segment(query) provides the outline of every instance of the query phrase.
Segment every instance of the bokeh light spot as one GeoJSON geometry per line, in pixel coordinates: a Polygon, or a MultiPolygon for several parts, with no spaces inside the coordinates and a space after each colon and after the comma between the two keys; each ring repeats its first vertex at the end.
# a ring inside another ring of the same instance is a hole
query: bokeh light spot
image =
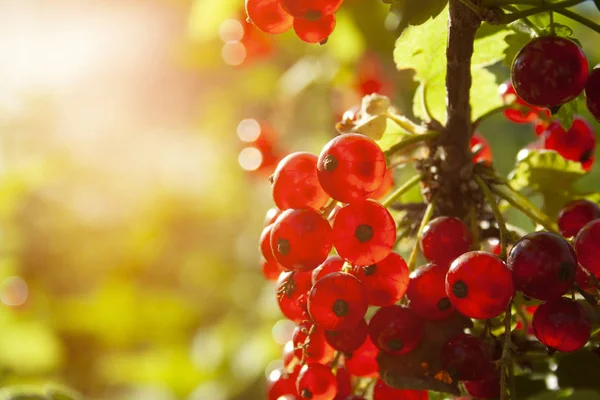
{"type": "Polygon", "coordinates": [[[4,279],[0,284],[0,300],[4,305],[9,306],[19,306],[25,303],[28,297],[28,287],[25,281],[21,278],[17,276],[12,276],[4,279]]]}
{"type": "Polygon", "coordinates": [[[240,21],[233,19],[227,19],[222,22],[219,27],[219,35],[223,42],[237,41],[241,40],[244,34],[244,29],[240,21]]]}
{"type": "Polygon", "coordinates": [[[242,141],[247,142],[253,142],[257,140],[261,133],[261,129],[260,125],[257,120],[251,119],[244,119],[238,124],[237,131],[238,136],[242,141]]]}
{"type": "Polygon", "coordinates": [[[249,171],[255,171],[261,166],[263,159],[262,153],[257,148],[253,147],[248,147],[241,150],[238,159],[240,165],[244,170],[249,171]]]}
{"type": "Polygon", "coordinates": [[[237,41],[228,41],[223,45],[222,52],[222,57],[225,63],[232,66],[237,66],[243,63],[246,57],[246,48],[241,42],[237,41]]]}

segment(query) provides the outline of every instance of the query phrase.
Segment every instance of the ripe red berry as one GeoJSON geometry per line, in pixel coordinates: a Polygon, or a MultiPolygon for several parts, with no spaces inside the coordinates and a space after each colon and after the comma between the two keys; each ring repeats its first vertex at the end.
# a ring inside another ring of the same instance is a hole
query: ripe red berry
{"type": "Polygon", "coordinates": [[[567,238],[575,236],[589,221],[600,218],[600,207],[596,204],[588,200],[582,199],[573,201],[564,207],[558,214],[558,223],[561,234],[567,238]]]}
{"type": "Polygon", "coordinates": [[[263,274],[267,280],[276,281],[284,270],[282,266],[275,261],[268,261],[262,257],[260,261],[263,274]]]}
{"type": "Polygon", "coordinates": [[[326,204],[330,198],[320,185],[317,175],[317,166],[318,156],[304,152],[297,152],[288,155],[280,161],[273,175],[273,198],[277,206],[282,210],[293,208],[300,208],[309,207],[318,210],[326,204]]]}
{"type": "Polygon", "coordinates": [[[379,203],[373,200],[368,199],[346,205],[337,213],[333,225],[333,243],[339,255],[354,265],[363,266],[375,264],[384,260],[391,252],[396,240],[396,224],[388,210],[379,203]]]}
{"type": "Polygon", "coordinates": [[[352,395],[352,386],[351,377],[346,368],[341,367],[336,370],[337,394],[334,400],[348,400],[352,395]]]}
{"type": "Polygon", "coordinates": [[[409,282],[409,270],[407,264],[399,254],[392,252],[384,259],[378,263],[362,267],[354,267],[352,274],[358,278],[363,284],[367,292],[369,301],[369,305],[378,306],[386,306],[393,305],[403,297],[406,292],[409,282]]]}
{"type": "MultiPolygon", "coordinates": [[[[295,354],[294,344],[292,340],[289,340],[284,346],[282,354],[282,359],[284,368],[288,368],[292,362],[292,361],[296,360],[295,356],[294,352],[295,354]]],[[[300,361],[299,359],[296,361],[300,361]]]]}
{"type": "Polygon", "coordinates": [[[363,318],[355,327],[350,330],[340,331],[325,331],[325,338],[330,345],[336,350],[346,353],[351,353],[358,349],[365,341],[368,335],[368,326],[363,318]]]}
{"type": "Polygon", "coordinates": [[[531,41],[521,49],[513,61],[511,73],[513,85],[517,94],[527,102],[534,105],[552,108],[563,104],[577,97],[585,87],[588,75],[588,63],[584,53],[576,43],[564,37],[552,36],[541,36],[531,41]]]}
{"type": "Polygon", "coordinates": [[[477,163],[481,162],[491,166],[493,160],[491,148],[487,140],[483,136],[476,132],[472,136],[470,142],[471,151],[477,154],[473,156],[473,163],[477,163]]]}
{"type": "Polygon", "coordinates": [[[395,305],[381,308],[374,314],[369,323],[369,335],[374,344],[380,349],[389,353],[398,355],[408,353],[415,349],[420,343],[422,339],[424,326],[423,320],[419,317],[410,309],[395,305]]]}
{"type": "Polygon", "coordinates": [[[507,260],[507,266],[512,272],[512,276],[515,289],[529,297],[541,300],[548,300],[562,296],[571,288],[574,282],[578,263],[573,249],[569,243],[560,236],[547,232],[540,231],[531,233],[520,239],[512,249],[507,260]]]}
{"type": "Polygon", "coordinates": [[[536,122],[539,118],[539,114],[545,109],[534,106],[526,102],[517,95],[511,82],[508,81],[500,85],[499,90],[505,104],[512,105],[503,111],[507,119],[517,123],[525,123],[536,122]]]}
{"type": "Polygon", "coordinates": [[[273,223],[263,229],[259,239],[259,246],[262,256],[269,262],[278,263],[275,257],[271,247],[271,232],[273,227],[273,223]]]}
{"type": "Polygon", "coordinates": [[[558,298],[544,303],[538,307],[534,313],[532,323],[535,335],[541,343],[552,349],[564,352],[571,352],[580,349],[586,344],[590,337],[591,329],[591,324],[588,316],[584,310],[576,301],[566,298],[558,298]]]}
{"type": "Polygon", "coordinates": [[[388,168],[385,173],[381,186],[374,192],[369,195],[369,199],[370,198],[377,200],[381,199],[389,193],[392,188],[394,184],[394,179],[393,168],[388,168]]]}
{"type": "Polygon", "coordinates": [[[337,331],[352,329],[363,319],[368,307],[366,291],[360,281],[353,276],[349,274],[341,272],[334,272],[318,280],[308,294],[308,311],[314,322],[326,330],[337,331]]]}
{"type": "Polygon", "coordinates": [[[323,188],[333,199],[346,203],[351,203],[365,198],[377,190],[382,184],[386,169],[385,155],[379,146],[369,137],[359,134],[343,134],[333,139],[325,145],[319,157],[318,166],[318,177],[323,188]]]}
{"type": "Polygon", "coordinates": [[[281,209],[280,211],[277,207],[272,207],[266,212],[264,221],[263,226],[266,227],[274,223],[277,218],[281,213],[281,209]]]}
{"type": "Polygon", "coordinates": [[[597,278],[600,278],[600,257],[597,256],[600,254],[600,219],[597,219],[585,225],[578,233],[575,240],[575,248],[579,263],[588,271],[597,278]]]}
{"type": "Polygon", "coordinates": [[[410,280],[406,294],[409,301],[408,307],[413,310],[416,314],[422,318],[430,320],[438,320],[443,319],[451,315],[454,310],[453,306],[449,299],[445,289],[445,282],[448,269],[433,263],[429,263],[418,268],[410,274],[410,280]]]}
{"type": "Polygon", "coordinates": [[[311,322],[304,321],[295,328],[293,336],[294,352],[295,357],[306,362],[312,362],[325,364],[333,359],[335,350],[326,342],[324,330],[317,326],[313,327],[311,322]],[[304,350],[302,347],[304,344],[304,350]]]}
{"type": "Polygon", "coordinates": [[[293,209],[284,211],[277,219],[273,226],[271,233],[271,248],[276,259],[283,267],[297,271],[311,271],[325,261],[332,247],[332,230],[327,220],[318,212],[309,208],[293,209]]]}
{"type": "Polygon", "coordinates": [[[281,397],[287,395],[294,395],[297,393],[296,388],[294,377],[282,370],[274,370],[269,376],[267,384],[267,400],[277,400],[281,397]]]}
{"type": "Polygon", "coordinates": [[[276,286],[277,300],[282,313],[289,319],[295,322],[300,323],[307,318],[306,310],[302,305],[301,301],[302,297],[306,296],[311,288],[311,272],[282,272],[278,280],[276,286]]]}
{"type": "Polygon", "coordinates": [[[294,17],[311,20],[317,20],[326,15],[330,15],[336,12],[342,4],[344,0],[282,0],[282,4],[286,11],[294,17]]]}
{"type": "Polygon", "coordinates": [[[366,52],[358,61],[355,69],[356,73],[356,77],[354,86],[361,97],[376,93],[390,97],[392,97],[395,89],[393,80],[386,76],[386,72],[380,56],[373,52],[366,52]]]}
{"type": "Polygon", "coordinates": [[[587,83],[585,88],[586,100],[586,104],[589,111],[594,117],[598,121],[600,122],[600,63],[592,71],[589,75],[587,83]]]}
{"type": "Polygon", "coordinates": [[[454,380],[469,381],[485,379],[494,369],[493,361],[491,355],[491,349],[486,346],[479,338],[465,333],[461,333],[451,338],[443,347],[442,352],[442,363],[445,369],[454,380]]]}
{"type": "Polygon", "coordinates": [[[364,342],[360,347],[350,354],[345,354],[345,365],[348,371],[352,376],[367,377],[374,377],[378,376],[378,372],[379,366],[376,358],[379,352],[379,350],[373,343],[368,336],[364,342]]]}
{"type": "Polygon", "coordinates": [[[336,255],[332,255],[327,258],[321,265],[312,271],[312,282],[313,284],[323,277],[331,273],[341,271],[344,264],[344,260],[340,257],[336,255]]]}
{"type": "Polygon", "coordinates": [[[290,29],[293,23],[293,18],[283,7],[280,0],[246,0],[245,3],[246,12],[250,20],[262,31],[271,34],[280,34],[290,29]]]}
{"type": "Polygon", "coordinates": [[[296,384],[297,392],[303,399],[320,400],[332,400],[335,398],[337,391],[337,385],[336,378],[333,374],[330,368],[324,365],[316,363],[311,363],[303,366],[298,376],[296,384]]]}
{"type": "Polygon", "coordinates": [[[409,400],[425,400],[429,399],[428,391],[424,390],[419,390],[397,389],[391,387],[386,384],[382,379],[378,379],[374,387],[373,394],[373,400],[390,400],[394,399],[409,400]]]}
{"type": "Polygon", "coordinates": [[[446,290],[451,302],[459,312],[468,317],[476,319],[487,319],[495,317],[505,311],[514,293],[511,271],[501,259],[494,255],[483,251],[473,251],[464,254],[456,259],[451,265],[446,278],[446,290]]]}
{"type": "Polygon", "coordinates": [[[542,136],[545,149],[557,151],[564,159],[580,162],[585,170],[588,171],[592,168],[594,162],[596,142],[596,138],[591,126],[581,117],[574,118],[573,124],[569,130],[565,131],[558,121],[551,123],[542,136]]]}
{"type": "Polygon", "coordinates": [[[454,217],[443,216],[434,219],[427,224],[423,232],[420,243],[423,254],[427,259],[441,266],[448,266],[455,258],[468,251],[472,241],[472,236],[467,226],[459,219],[454,217]]]}
{"type": "Polygon", "coordinates": [[[463,382],[465,388],[468,394],[478,399],[497,399],[500,395],[500,374],[498,370],[488,375],[485,379],[477,381],[469,381],[463,382]]]}
{"type": "Polygon", "coordinates": [[[324,44],[335,28],[336,24],[336,18],[334,14],[324,16],[316,20],[312,20],[299,18],[295,18],[293,22],[293,27],[296,34],[301,40],[307,43],[317,43],[324,44]]]}

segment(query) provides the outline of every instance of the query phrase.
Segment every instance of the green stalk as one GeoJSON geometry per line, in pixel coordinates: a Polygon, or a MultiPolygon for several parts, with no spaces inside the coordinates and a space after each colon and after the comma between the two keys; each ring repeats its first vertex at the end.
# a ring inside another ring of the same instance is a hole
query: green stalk
{"type": "Polygon", "coordinates": [[[437,138],[440,134],[440,132],[433,131],[429,131],[425,133],[407,137],[394,145],[384,152],[387,158],[388,157],[399,151],[408,147],[414,144],[424,141],[437,138]]]}
{"type": "Polygon", "coordinates": [[[415,175],[401,186],[394,191],[382,204],[386,208],[392,204],[399,198],[408,191],[422,180],[422,175],[415,175]]]}
{"type": "Polygon", "coordinates": [[[415,244],[410,255],[408,266],[409,270],[413,270],[415,266],[421,237],[426,226],[432,218],[435,207],[437,196],[436,195],[428,205],[423,216],[422,220],[417,233],[415,244]]]}
{"type": "Polygon", "coordinates": [[[495,198],[488,186],[483,179],[479,176],[475,175],[475,179],[477,183],[482,191],[487,201],[491,208],[499,228],[500,239],[500,244],[501,248],[500,253],[500,257],[505,261],[507,254],[507,240],[509,236],[505,221],[499,209],[495,198]]]}

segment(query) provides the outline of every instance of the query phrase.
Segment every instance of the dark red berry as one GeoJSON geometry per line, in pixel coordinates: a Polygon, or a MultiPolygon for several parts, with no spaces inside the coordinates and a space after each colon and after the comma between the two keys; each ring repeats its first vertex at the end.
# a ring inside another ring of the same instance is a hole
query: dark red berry
{"type": "Polygon", "coordinates": [[[352,274],[356,276],[363,284],[367,292],[370,305],[377,306],[387,306],[392,305],[399,301],[405,294],[409,283],[409,270],[407,264],[399,254],[392,252],[384,259],[378,263],[362,267],[354,267],[352,274]]]}
{"type": "Polygon", "coordinates": [[[288,155],[280,161],[273,175],[273,198],[277,206],[282,210],[293,208],[300,208],[309,207],[318,210],[326,204],[330,198],[320,185],[317,175],[317,166],[318,156],[304,152],[297,152],[288,155]]]}
{"type": "Polygon", "coordinates": [[[336,255],[332,255],[327,258],[321,265],[312,271],[312,282],[313,284],[323,277],[333,272],[340,272],[344,264],[344,260],[340,257],[336,255]]]}
{"type": "Polygon", "coordinates": [[[303,296],[306,296],[312,285],[310,272],[282,272],[278,280],[276,286],[276,293],[279,306],[284,316],[293,321],[299,323],[307,318],[306,310],[300,301],[303,296]]]}
{"type": "Polygon", "coordinates": [[[334,349],[346,353],[351,353],[358,349],[365,341],[368,335],[368,327],[363,318],[355,327],[349,330],[341,331],[325,331],[325,339],[334,349]]]}
{"type": "Polygon", "coordinates": [[[586,104],[589,111],[594,117],[598,121],[600,122],[600,63],[592,71],[589,75],[587,83],[585,88],[586,100],[586,104]]]}
{"type": "Polygon", "coordinates": [[[325,43],[335,28],[336,24],[336,18],[334,14],[324,16],[316,20],[305,19],[299,18],[295,18],[293,22],[293,27],[296,34],[301,40],[307,43],[325,43]]]}
{"type": "Polygon", "coordinates": [[[325,191],[333,198],[344,203],[351,203],[365,198],[377,190],[382,184],[386,169],[385,155],[379,146],[369,137],[359,134],[343,134],[333,139],[325,145],[319,157],[318,166],[318,174],[320,182],[325,191]]]}
{"type": "Polygon", "coordinates": [[[336,370],[337,393],[334,400],[347,400],[352,394],[352,386],[351,377],[346,368],[341,367],[336,370]]]}
{"type": "Polygon", "coordinates": [[[552,233],[540,231],[531,233],[520,239],[512,249],[507,260],[507,266],[512,272],[514,287],[528,297],[543,300],[548,300],[562,296],[571,288],[574,282],[577,268],[577,261],[575,253],[570,244],[560,236],[552,233]]]}
{"type": "Polygon", "coordinates": [[[499,91],[505,104],[509,105],[511,106],[503,111],[507,119],[517,123],[525,123],[536,122],[539,118],[539,114],[545,109],[534,106],[526,102],[517,95],[511,82],[508,81],[499,86],[499,91]]]}
{"type": "Polygon", "coordinates": [[[294,17],[312,20],[317,20],[326,15],[330,15],[336,12],[342,4],[344,0],[304,0],[300,1],[296,0],[282,0],[282,4],[286,11],[294,17]]]}
{"type": "Polygon", "coordinates": [[[495,399],[499,398],[500,394],[500,374],[497,370],[488,375],[484,380],[474,381],[467,381],[463,383],[466,390],[468,394],[478,399],[495,399]]]}
{"type": "Polygon", "coordinates": [[[468,317],[476,319],[489,319],[499,315],[505,311],[514,293],[514,289],[511,272],[503,261],[495,255],[481,251],[473,251],[464,254],[456,259],[451,265],[446,278],[446,291],[452,303],[459,312],[468,317]]]}
{"type": "Polygon", "coordinates": [[[380,200],[388,194],[392,188],[394,184],[394,179],[393,168],[388,168],[385,173],[381,186],[374,192],[369,195],[368,197],[376,200],[380,200]]]}
{"type": "Polygon", "coordinates": [[[269,376],[267,384],[267,400],[277,400],[281,397],[287,395],[294,395],[297,393],[296,388],[294,377],[286,373],[282,370],[274,370],[269,376]]]}
{"type": "Polygon", "coordinates": [[[396,239],[396,224],[388,210],[379,203],[373,200],[368,199],[346,205],[337,213],[333,225],[333,242],[338,254],[353,265],[364,266],[375,264],[381,262],[390,254],[396,239]]]}
{"type": "Polygon", "coordinates": [[[307,321],[304,321],[295,328],[293,336],[293,342],[295,350],[294,354],[299,360],[303,360],[306,362],[326,363],[332,360],[334,356],[334,350],[326,341],[324,331],[320,328],[307,321]]]}
{"type": "Polygon", "coordinates": [[[337,391],[337,385],[336,378],[333,374],[330,368],[324,365],[316,363],[311,363],[303,366],[298,376],[296,384],[297,392],[303,399],[320,400],[332,400],[335,398],[337,391]]]}
{"type": "Polygon", "coordinates": [[[576,43],[564,37],[552,36],[541,36],[531,41],[521,49],[513,61],[511,73],[513,85],[517,94],[527,102],[534,105],[552,108],[563,104],[577,97],[584,89],[588,76],[588,63],[584,53],[576,43]]]}
{"type": "Polygon", "coordinates": [[[349,373],[354,376],[367,377],[374,377],[378,376],[378,372],[379,366],[376,358],[379,352],[379,350],[373,343],[369,337],[367,337],[364,343],[360,347],[350,354],[345,354],[345,365],[349,373]]]}
{"type": "Polygon", "coordinates": [[[558,214],[558,223],[561,234],[565,237],[568,238],[575,236],[588,222],[600,218],[600,207],[596,204],[590,201],[583,199],[573,201],[564,207],[558,214]]]}
{"type": "Polygon", "coordinates": [[[600,257],[598,256],[600,253],[600,219],[597,219],[585,225],[578,233],[575,240],[575,248],[579,263],[588,271],[597,278],[600,278],[600,257]]]}
{"type": "Polygon", "coordinates": [[[332,247],[332,230],[327,220],[318,212],[309,208],[303,209],[293,209],[284,211],[277,219],[273,226],[271,234],[271,247],[276,260],[285,268],[297,271],[311,271],[325,261],[332,247]]]}
{"type": "Polygon", "coordinates": [[[280,34],[290,29],[293,23],[293,18],[283,7],[280,0],[245,0],[245,6],[248,17],[255,25],[257,27],[264,32],[271,34],[280,34]]]}
{"type": "Polygon", "coordinates": [[[381,308],[374,314],[369,323],[369,335],[374,344],[380,349],[389,353],[398,355],[408,353],[415,349],[420,343],[422,339],[424,325],[423,320],[419,317],[410,309],[395,305],[381,308]]]}
{"type": "Polygon", "coordinates": [[[488,142],[483,136],[476,132],[472,136],[470,142],[471,151],[475,154],[473,157],[473,163],[477,163],[481,162],[488,165],[491,165],[493,160],[491,148],[488,142]]]}
{"type": "Polygon", "coordinates": [[[558,121],[552,123],[543,134],[544,148],[558,152],[561,156],[568,160],[580,162],[585,170],[588,171],[592,168],[594,162],[596,142],[596,138],[591,126],[582,117],[578,117],[574,119],[572,127],[567,131],[562,127],[558,121]]]}
{"type": "Polygon", "coordinates": [[[318,280],[308,294],[308,310],[310,315],[315,323],[324,329],[332,331],[340,331],[354,328],[363,318],[368,308],[366,291],[360,281],[353,276],[349,274],[341,272],[334,272],[318,280]]]}
{"type": "Polygon", "coordinates": [[[427,259],[441,266],[448,266],[455,258],[468,251],[472,241],[472,236],[467,226],[459,219],[454,217],[443,216],[434,219],[427,224],[423,232],[420,243],[423,254],[427,259]]]}
{"type": "Polygon", "coordinates": [[[274,223],[277,218],[281,213],[281,209],[280,211],[277,207],[271,207],[266,213],[264,221],[263,226],[266,227],[274,223]]]}
{"type": "Polygon", "coordinates": [[[408,307],[422,318],[430,320],[438,320],[443,319],[451,315],[454,310],[453,306],[449,299],[445,289],[445,281],[448,268],[439,266],[433,263],[429,263],[418,268],[410,274],[410,280],[406,294],[409,301],[408,307]]]}
{"type": "Polygon", "coordinates": [[[402,400],[427,400],[429,397],[427,390],[419,390],[397,389],[391,387],[386,384],[382,379],[378,379],[374,387],[373,392],[373,400],[391,400],[395,399],[402,400]]]}
{"type": "Polygon", "coordinates": [[[260,261],[263,274],[267,280],[276,281],[284,270],[282,266],[275,261],[268,261],[262,257],[260,261]]]}
{"type": "Polygon", "coordinates": [[[566,298],[559,298],[548,301],[539,306],[534,313],[532,323],[535,334],[539,341],[549,348],[564,352],[571,352],[580,349],[586,344],[590,337],[591,329],[591,324],[588,316],[584,310],[576,301],[566,298]]]}
{"type": "Polygon", "coordinates": [[[444,346],[442,350],[442,363],[445,369],[451,376],[455,380],[479,380],[483,379],[495,369],[491,355],[491,350],[477,337],[464,333],[460,333],[449,340],[444,346]]]}

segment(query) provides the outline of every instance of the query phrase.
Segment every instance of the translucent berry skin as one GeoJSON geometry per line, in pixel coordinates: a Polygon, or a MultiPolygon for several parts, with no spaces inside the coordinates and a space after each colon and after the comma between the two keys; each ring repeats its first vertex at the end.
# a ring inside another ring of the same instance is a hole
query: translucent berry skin
{"type": "Polygon", "coordinates": [[[343,2],[343,0],[304,0],[300,1],[296,0],[282,0],[281,2],[286,11],[294,17],[312,20],[316,20],[326,15],[330,15],[334,13],[339,9],[343,2]]]}
{"type": "Polygon", "coordinates": [[[558,298],[542,304],[538,307],[534,313],[532,323],[535,335],[541,343],[552,349],[564,352],[571,352],[580,349],[586,344],[590,337],[591,329],[591,324],[588,316],[584,310],[576,301],[566,298],[558,298]]]}
{"type": "Polygon", "coordinates": [[[271,235],[273,224],[272,224],[264,228],[259,239],[259,246],[262,256],[269,262],[278,264],[271,247],[271,235]]]}
{"type": "Polygon", "coordinates": [[[409,282],[409,270],[405,261],[399,254],[392,252],[384,259],[378,263],[362,267],[354,267],[351,273],[359,279],[363,284],[367,292],[369,301],[369,305],[378,306],[386,306],[393,305],[403,297],[407,290],[409,282]]]}
{"type": "Polygon", "coordinates": [[[511,272],[503,261],[495,255],[481,251],[473,251],[464,254],[456,259],[451,265],[446,278],[446,292],[455,308],[465,316],[476,319],[487,319],[495,317],[504,312],[514,293],[514,289],[511,272]]]}
{"type": "Polygon", "coordinates": [[[300,301],[302,297],[307,295],[312,286],[311,281],[311,272],[297,272],[292,274],[291,272],[282,272],[276,284],[277,301],[280,308],[285,317],[297,323],[301,322],[307,318],[306,309],[302,305],[300,301]],[[293,284],[288,283],[293,278],[293,284]]]}
{"type": "Polygon", "coordinates": [[[569,243],[560,236],[549,232],[532,232],[520,239],[511,250],[507,260],[507,266],[512,272],[512,276],[515,289],[529,297],[541,300],[548,300],[562,296],[571,288],[574,282],[578,263],[573,249],[569,243]]]}
{"type": "Polygon", "coordinates": [[[345,354],[345,365],[349,373],[354,376],[367,377],[374,377],[378,376],[378,371],[379,367],[376,358],[379,353],[379,349],[375,346],[369,337],[367,336],[365,342],[356,350],[350,354],[345,354]]]}
{"type": "Polygon", "coordinates": [[[281,209],[280,211],[277,207],[272,207],[266,212],[265,217],[263,224],[263,227],[266,227],[274,223],[277,218],[281,213],[281,209]]]}
{"type": "Polygon", "coordinates": [[[324,262],[312,271],[312,282],[313,284],[323,277],[331,273],[341,271],[344,264],[344,260],[340,257],[336,255],[332,255],[327,258],[324,262]]]}
{"type": "Polygon", "coordinates": [[[470,145],[472,152],[478,151],[477,153],[473,158],[473,163],[483,163],[488,165],[492,165],[493,158],[491,148],[488,142],[483,136],[478,133],[474,133],[470,140],[470,145]]]}
{"type": "Polygon", "coordinates": [[[588,271],[597,278],[600,278],[600,257],[597,256],[600,254],[600,219],[595,220],[590,222],[583,227],[577,235],[575,241],[575,248],[579,263],[588,271]]]}
{"type": "Polygon", "coordinates": [[[328,221],[313,209],[307,208],[303,209],[293,209],[284,211],[277,219],[273,226],[271,233],[271,247],[276,260],[285,268],[296,271],[311,271],[325,261],[332,248],[332,230],[328,221]]]}
{"type": "Polygon", "coordinates": [[[543,36],[532,40],[520,50],[513,62],[511,73],[513,85],[517,94],[524,100],[530,104],[552,108],[568,102],[578,96],[585,87],[588,76],[588,63],[584,53],[576,43],[563,37],[553,36],[543,36]]]}
{"type": "Polygon", "coordinates": [[[394,184],[394,179],[393,168],[388,168],[385,173],[381,186],[374,192],[369,195],[369,198],[376,199],[374,200],[379,200],[385,197],[391,190],[394,184]]]}
{"type": "Polygon", "coordinates": [[[517,95],[511,82],[508,81],[499,86],[499,90],[500,94],[506,104],[511,104],[512,106],[504,110],[504,113],[507,119],[517,123],[528,123],[535,122],[539,117],[539,113],[544,109],[532,105],[526,102],[517,95]]]}
{"type": "Polygon", "coordinates": [[[325,364],[333,359],[335,351],[325,340],[325,332],[317,326],[312,328],[312,323],[304,321],[295,328],[293,336],[294,352],[295,357],[302,361],[304,353],[304,362],[312,362],[325,364]],[[300,346],[306,343],[308,338],[308,344],[305,348],[304,352],[300,346]],[[312,329],[312,333],[308,334],[312,329]]]}
{"type": "Polygon", "coordinates": [[[337,388],[337,393],[334,400],[347,400],[352,394],[352,386],[351,377],[346,368],[341,367],[337,369],[335,376],[336,376],[337,388]]]}
{"type": "Polygon", "coordinates": [[[375,264],[384,260],[391,252],[396,239],[396,224],[388,210],[379,203],[370,199],[346,205],[340,209],[334,220],[333,227],[333,243],[339,255],[353,265],[364,266],[375,264]]]}
{"type": "Polygon", "coordinates": [[[438,320],[445,319],[455,310],[446,293],[445,286],[446,276],[448,268],[438,266],[437,264],[429,263],[418,268],[410,274],[410,281],[406,295],[409,301],[408,307],[414,311],[419,317],[429,320],[438,320]]]}
{"type": "Polygon", "coordinates": [[[586,84],[585,90],[586,98],[586,104],[589,111],[594,117],[598,121],[600,122],[600,65],[597,65],[592,71],[589,75],[588,80],[586,84]]]}
{"type": "Polygon", "coordinates": [[[558,225],[561,233],[564,237],[569,238],[577,235],[577,234],[586,224],[595,219],[600,218],[600,207],[596,204],[588,200],[581,199],[573,201],[564,207],[558,214],[558,225]]]}
{"type": "Polygon", "coordinates": [[[385,155],[379,146],[369,137],[359,134],[343,134],[333,139],[325,145],[319,157],[318,166],[318,174],[321,185],[328,194],[334,199],[344,203],[351,203],[365,198],[377,190],[382,184],[386,169],[385,155]]]}
{"type": "Polygon", "coordinates": [[[287,395],[293,395],[297,394],[296,389],[295,381],[293,380],[293,376],[285,374],[285,371],[277,371],[280,373],[275,373],[270,375],[267,384],[267,400],[277,400],[281,397],[287,395]]]}
{"type": "Polygon", "coordinates": [[[336,331],[325,331],[325,338],[328,344],[336,350],[346,353],[351,353],[358,349],[365,341],[368,335],[368,325],[363,318],[352,330],[334,332],[336,331]]]}
{"type": "Polygon", "coordinates": [[[296,34],[302,41],[313,44],[316,43],[324,44],[335,29],[336,23],[336,18],[334,14],[324,16],[316,20],[312,20],[299,18],[295,18],[293,22],[293,27],[296,34]]]}
{"type": "Polygon", "coordinates": [[[267,280],[272,281],[277,281],[280,275],[284,270],[276,261],[270,262],[265,259],[262,256],[260,261],[261,265],[261,268],[264,276],[267,280]]]}
{"type": "Polygon", "coordinates": [[[468,334],[460,333],[449,340],[442,348],[442,364],[446,370],[454,380],[468,381],[479,380],[483,379],[494,370],[490,349],[478,338],[468,334]]]}
{"type": "Polygon", "coordinates": [[[309,207],[318,210],[324,206],[330,198],[320,185],[317,175],[317,165],[318,157],[314,154],[303,152],[297,152],[288,155],[281,160],[274,172],[272,189],[273,193],[273,198],[278,208],[282,210],[293,208],[300,208],[309,207]]]}
{"type": "Polygon", "coordinates": [[[459,218],[443,216],[434,219],[427,224],[423,232],[420,243],[423,254],[427,259],[441,266],[448,266],[455,258],[468,251],[472,241],[472,237],[468,228],[459,218]]]}
{"type": "Polygon", "coordinates": [[[249,18],[257,28],[266,33],[273,34],[279,34],[283,33],[291,28],[293,23],[293,18],[283,7],[280,0],[245,0],[245,6],[246,12],[249,18]]]}
{"type": "Polygon", "coordinates": [[[381,308],[375,313],[369,323],[369,335],[373,343],[380,349],[391,354],[399,355],[408,353],[415,349],[420,343],[422,339],[424,325],[423,320],[419,317],[410,309],[395,305],[381,308]]]}
{"type": "Polygon", "coordinates": [[[308,311],[314,322],[325,330],[334,331],[339,331],[352,329],[363,319],[368,307],[366,291],[360,281],[350,274],[341,272],[336,272],[328,275],[317,281],[309,293],[308,298],[308,311]]]}
{"type": "Polygon", "coordinates": [[[381,379],[378,379],[374,387],[373,396],[373,400],[390,400],[394,399],[409,400],[427,400],[429,397],[428,392],[424,390],[408,390],[396,389],[389,386],[381,379]]]}
{"type": "Polygon", "coordinates": [[[316,363],[311,363],[303,366],[299,373],[296,385],[297,391],[301,398],[315,400],[332,400],[335,398],[337,391],[337,383],[336,378],[332,372],[331,369],[324,365],[316,363]]]}
{"type": "Polygon", "coordinates": [[[552,123],[542,135],[543,143],[545,149],[557,151],[564,159],[580,162],[585,170],[588,171],[593,167],[596,144],[596,138],[593,129],[583,118],[578,117],[574,119],[573,124],[569,130],[565,131],[558,121],[552,123]]]}
{"type": "Polygon", "coordinates": [[[495,399],[499,398],[500,394],[500,375],[498,371],[495,371],[487,376],[484,380],[474,381],[469,381],[463,382],[465,388],[468,394],[476,398],[481,399],[495,399]]]}
{"type": "Polygon", "coordinates": [[[284,346],[282,354],[282,359],[284,367],[284,368],[288,368],[293,360],[295,360],[295,355],[294,344],[292,340],[289,340],[284,346]]]}

